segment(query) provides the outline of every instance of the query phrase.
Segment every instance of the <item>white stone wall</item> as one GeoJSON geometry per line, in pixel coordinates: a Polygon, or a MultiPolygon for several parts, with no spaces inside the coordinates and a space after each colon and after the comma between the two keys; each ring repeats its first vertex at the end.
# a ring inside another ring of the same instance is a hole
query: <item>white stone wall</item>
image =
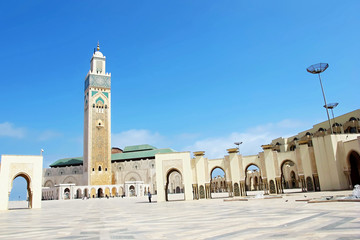
{"type": "Polygon", "coordinates": [[[21,176],[26,179],[28,184],[28,188],[29,204],[31,208],[41,208],[42,182],[42,172],[43,156],[33,156],[11,155],[1,155],[0,176],[0,210],[8,210],[8,202],[10,193],[13,185],[13,181],[16,177],[21,176]]]}

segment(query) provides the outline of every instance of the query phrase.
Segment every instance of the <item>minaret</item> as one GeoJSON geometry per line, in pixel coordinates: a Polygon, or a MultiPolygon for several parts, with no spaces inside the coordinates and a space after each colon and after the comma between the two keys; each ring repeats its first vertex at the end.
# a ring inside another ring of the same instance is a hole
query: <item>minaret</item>
{"type": "Polygon", "coordinates": [[[92,57],[90,63],[90,70],[85,78],[84,107],[84,153],[83,157],[84,179],[84,185],[104,185],[111,184],[111,74],[105,72],[106,59],[100,51],[99,42],[97,48],[92,57]]]}

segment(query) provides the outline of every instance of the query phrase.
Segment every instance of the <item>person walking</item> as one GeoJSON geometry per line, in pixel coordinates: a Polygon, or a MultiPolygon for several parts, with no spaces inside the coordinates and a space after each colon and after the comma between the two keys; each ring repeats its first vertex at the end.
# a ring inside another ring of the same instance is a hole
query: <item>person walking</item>
{"type": "Polygon", "coordinates": [[[150,191],[148,191],[148,195],[149,203],[151,203],[151,199],[152,195],[151,195],[150,191]]]}

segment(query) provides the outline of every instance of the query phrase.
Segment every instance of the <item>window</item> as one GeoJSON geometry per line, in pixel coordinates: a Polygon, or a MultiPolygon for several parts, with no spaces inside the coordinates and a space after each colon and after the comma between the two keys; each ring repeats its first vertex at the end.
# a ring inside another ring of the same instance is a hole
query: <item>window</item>
{"type": "Polygon", "coordinates": [[[98,168],[98,171],[101,171],[102,170],[100,165],[98,168]]]}
{"type": "Polygon", "coordinates": [[[107,171],[107,168],[105,168],[105,171],[107,171]]]}
{"type": "Polygon", "coordinates": [[[92,171],[95,171],[94,167],[93,169],[92,167],[92,171]]]}

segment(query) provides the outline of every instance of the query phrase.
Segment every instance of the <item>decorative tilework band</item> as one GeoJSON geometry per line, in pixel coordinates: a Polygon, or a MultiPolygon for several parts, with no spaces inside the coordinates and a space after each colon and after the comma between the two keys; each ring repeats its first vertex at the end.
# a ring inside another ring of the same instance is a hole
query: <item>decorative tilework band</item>
{"type": "Polygon", "coordinates": [[[85,91],[89,86],[92,87],[98,87],[107,88],[111,88],[111,77],[109,76],[104,76],[90,75],[86,78],[85,83],[85,91]]]}

